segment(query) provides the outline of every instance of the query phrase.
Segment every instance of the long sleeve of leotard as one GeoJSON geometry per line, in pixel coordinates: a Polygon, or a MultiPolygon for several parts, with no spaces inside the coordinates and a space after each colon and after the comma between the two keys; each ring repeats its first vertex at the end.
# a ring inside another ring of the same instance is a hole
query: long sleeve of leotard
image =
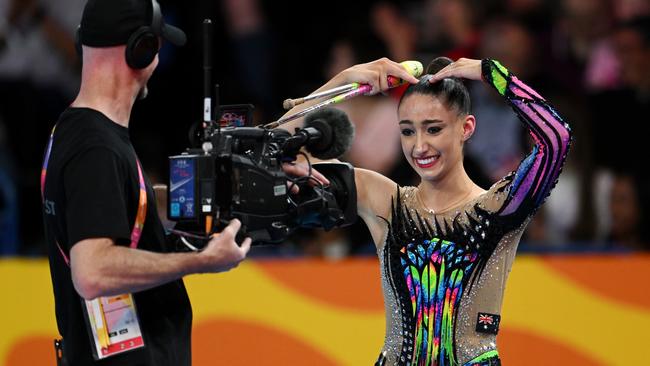
{"type": "Polygon", "coordinates": [[[560,172],[565,161],[572,137],[570,127],[547,101],[536,92],[513,75],[497,61],[486,59],[482,61],[482,75],[484,80],[493,87],[506,99],[530,133],[535,143],[534,147],[527,157],[523,159],[515,173],[506,178],[509,182],[505,200],[499,211],[499,215],[516,217],[520,223],[535,212],[543,202],[557,182],[560,172]]]}

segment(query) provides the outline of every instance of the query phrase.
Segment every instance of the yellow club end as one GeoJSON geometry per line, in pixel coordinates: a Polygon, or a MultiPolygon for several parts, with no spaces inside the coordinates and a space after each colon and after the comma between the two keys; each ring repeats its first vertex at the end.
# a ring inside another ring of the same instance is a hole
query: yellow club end
{"type": "Polygon", "coordinates": [[[404,61],[400,63],[407,71],[408,72],[416,78],[421,76],[423,72],[423,65],[419,61],[409,60],[408,61],[404,61]]]}

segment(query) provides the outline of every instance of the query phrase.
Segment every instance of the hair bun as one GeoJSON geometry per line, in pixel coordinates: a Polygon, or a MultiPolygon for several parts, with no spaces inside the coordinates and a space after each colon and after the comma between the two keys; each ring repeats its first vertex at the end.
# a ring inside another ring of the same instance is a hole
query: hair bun
{"type": "Polygon", "coordinates": [[[449,58],[447,57],[438,57],[431,61],[427,67],[426,72],[428,74],[433,75],[452,63],[454,62],[449,58]]]}

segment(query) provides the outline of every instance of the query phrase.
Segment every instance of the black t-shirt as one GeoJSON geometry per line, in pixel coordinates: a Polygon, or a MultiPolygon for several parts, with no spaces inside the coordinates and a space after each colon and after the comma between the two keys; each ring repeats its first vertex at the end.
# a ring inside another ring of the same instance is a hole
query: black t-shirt
{"type": "MultiPolygon", "coordinates": [[[[133,294],[146,347],[93,363],[90,339],[82,310],[82,299],[74,289],[70,270],[57,246],[57,241],[67,257],[73,244],[85,239],[105,237],[113,238],[118,245],[128,246],[138,207],[139,185],[136,155],[129,138],[128,129],[115,123],[98,111],[82,108],[68,108],[61,116],[57,124],[47,172],[44,194],[44,220],[56,309],[58,329],[64,340],[64,350],[70,365],[191,365],[190,343],[192,314],[184,283],[180,280],[133,294]]],[[[138,248],[155,252],[167,252],[164,231],[156,209],[154,194],[150,184],[147,180],[147,207],[146,218],[138,248]]]]}

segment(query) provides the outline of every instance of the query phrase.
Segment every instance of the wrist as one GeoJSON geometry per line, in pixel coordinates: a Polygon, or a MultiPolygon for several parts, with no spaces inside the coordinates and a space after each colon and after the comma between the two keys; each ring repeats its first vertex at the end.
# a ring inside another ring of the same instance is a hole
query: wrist
{"type": "Polygon", "coordinates": [[[489,82],[490,78],[489,76],[491,72],[491,64],[492,60],[488,58],[485,58],[481,60],[481,77],[482,81],[490,83],[489,82]]]}
{"type": "Polygon", "coordinates": [[[338,73],[337,75],[328,82],[329,87],[336,87],[354,82],[358,81],[356,79],[354,70],[351,68],[347,68],[338,73]]]}
{"type": "Polygon", "coordinates": [[[193,274],[199,274],[206,273],[206,260],[204,255],[200,252],[191,252],[187,253],[182,253],[181,255],[185,256],[185,264],[183,267],[183,271],[182,276],[193,274]]]}
{"type": "Polygon", "coordinates": [[[482,76],[483,80],[497,90],[498,93],[504,97],[506,90],[510,76],[510,72],[502,65],[498,61],[490,59],[483,59],[481,62],[482,76]]]}

